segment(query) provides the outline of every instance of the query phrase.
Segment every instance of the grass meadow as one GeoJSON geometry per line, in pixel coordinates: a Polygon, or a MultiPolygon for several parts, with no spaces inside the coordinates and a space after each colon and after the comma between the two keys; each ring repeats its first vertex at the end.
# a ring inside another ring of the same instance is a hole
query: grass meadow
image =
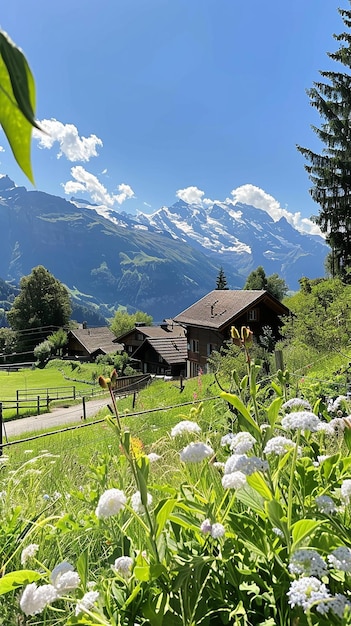
{"type": "MultiPolygon", "coordinates": [[[[186,381],[182,392],[177,381],[156,380],[138,394],[133,408],[131,398],[117,400],[114,415],[104,408],[85,427],[6,446],[0,464],[0,624],[28,626],[96,625],[113,626],[214,626],[226,623],[241,626],[314,626],[351,625],[351,542],[349,530],[351,519],[351,406],[347,395],[317,395],[315,370],[308,384],[291,385],[289,371],[279,372],[263,385],[258,382],[260,363],[250,357],[250,338],[245,335],[238,340],[247,360],[247,374],[220,389],[211,374],[186,381]]],[[[113,377],[103,376],[101,381],[113,405],[113,377]]]]}

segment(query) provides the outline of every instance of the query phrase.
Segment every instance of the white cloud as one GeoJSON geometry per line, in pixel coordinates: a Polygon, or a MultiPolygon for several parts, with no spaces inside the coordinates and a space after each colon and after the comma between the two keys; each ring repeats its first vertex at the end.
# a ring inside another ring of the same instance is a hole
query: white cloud
{"type": "Polygon", "coordinates": [[[59,146],[58,158],[64,155],[71,162],[81,161],[88,162],[93,156],[98,156],[97,149],[98,146],[103,146],[103,141],[94,134],[87,137],[80,137],[77,128],[72,124],[65,124],[55,119],[45,119],[38,122],[39,125],[46,133],[41,132],[34,128],[33,131],[33,137],[39,141],[39,147],[48,149],[52,148],[55,142],[58,142],[59,146]]]}
{"type": "Polygon", "coordinates": [[[66,194],[74,194],[78,192],[84,192],[90,195],[91,199],[97,204],[106,206],[112,208],[115,203],[122,204],[126,199],[134,197],[134,193],[131,187],[123,183],[118,186],[119,194],[110,194],[94,174],[92,174],[86,170],[81,166],[75,166],[71,168],[71,173],[73,180],[66,182],[63,187],[66,194]]]}
{"type": "Polygon", "coordinates": [[[285,217],[288,222],[295,228],[301,232],[323,236],[318,226],[308,219],[301,216],[301,212],[291,213],[286,208],[282,208],[277,200],[259,187],[249,184],[245,184],[231,191],[232,199],[227,199],[227,202],[241,203],[253,206],[266,211],[271,216],[274,221],[278,221],[281,217],[285,217]]]}
{"type": "Polygon", "coordinates": [[[208,205],[213,204],[213,200],[207,199],[209,198],[204,198],[205,192],[201,190],[195,186],[189,186],[189,187],[182,189],[177,190],[176,195],[178,198],[189,204],[208,205]]]}

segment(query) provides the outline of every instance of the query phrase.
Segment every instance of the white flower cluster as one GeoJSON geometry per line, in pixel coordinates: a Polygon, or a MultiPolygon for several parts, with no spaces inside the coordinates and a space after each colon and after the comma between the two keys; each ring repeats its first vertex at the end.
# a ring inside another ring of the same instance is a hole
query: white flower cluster
{"type": "Polygon", "coordinates": [[[288,450],[296,445],[292,440],[286,437],[282,436],[276,436],[268,440],[264,449],[264,454],[274,454],[280,456],[284,455],[288,450]]]}
{"type": "Polygon", "coordinates": [[[21,557],[21,564],[24,566],[27,562],[31,558],[35,556],[39,549],[39,545],[37,544],[29,544],[27,547],[22,550],[21,557]]]}
{"type": "MultiPolygon", "coordinates": [[[[134,511],[139,514],[144,514],[145,512],[145,508],[141,500],[141,495],[139,491],[136,491],[131,497],[131,505],[134,511]]],[[[153,499],[151,494],[147,493],[147,506],[150,507],[152,503],[153,499]]]]}
{"type": "Polygon", "coordinates": [[[171,437],[174,438],[178,436],[182,435],[186,433],[201,433],[201,429],[199,425],[195,422],[188,420],[183,420],[173,427],[171,431],[171,437]]]}
{"type": "Polygon", "coordinates": [[[289,565],[289,571],[293,574],[303,574],[306,576],[315,576],[321,578],[327,574],[327,567],[325,562],[321,556],[315,550],[301,549],[295,552],[292,556],[289,565]]]}
{"type": "Polygon", "coordinates": [[[114,564],[112,567],[113,570],[121,576],[126,579],[130,577],[132,568],[133,566],[133,560],[131,557],[127,556],[121,556],[115,560],[114,564]]]}
{"type": "Polygon", "coordinates": [[[147,456],[151,464],[152,463],[156,462],[161,459],[161,456],[156,453],[150,452],[147,456]]]}
{"type": "Polygon", "coordinates": [[[247,432],[240,432],[235,435],[230,443],[230,450],[235,454],[244,454],[252,449],[256,442],[255,438],[251,434],[247,432]]]}
{"type": "Polygon", "coordinates": [[[92,609],[94,604],[97,600],[100,594],[96,591],[89,591],[83,596],[77,604],[75,610],[75,615],[77,616],[81,613],[83,613],[92,609]]]}
{"type": "Polygon", "coordinates": [[[320,495],[322,496],[317,496],[315,499],[316,504],[320,512],[329,515],[337,511],[337,508],[334,502],[331,497],[324,495],[320,495]]]}
{"type": "Polygon", "coordinates": [[[246,476],[243,472],[239,471],[233,471],[235,472],[226,473],[222,478],[222,485],[224,489],[239,489],[244,487],[247,483],[246,476]]]}
{"type": "Polygon", "coordinates": [[[351,572],[351,551],[348,547],[344,546],[340,546],[333,551],[328,557],[328,561],[331,567],[341,571],[347,572],[351,572]]]}
{"type": "Polygon", "coordinates": [[[229,457],[225,464],[224,474],[229,474],[235,472],[241,472],[247,476],[252,475],[253,473],[261,471],[262,472],[267,471],[269,466],[267,461],[255,456],[248,456],[245,454],[234,454],[229,457]]]}
{"type": "Polygon", "coordinates": [[[27,616],[41,613],[45,607],[61,597],[67,592],[74,590],[79,586],[80,582],[79,576],[70,563],[66,562],[62,562],[53,569],[50,578],[51,584],[42,585],[38,587],[35,582],[26,586],[23,592],[20,602],[20,606],[22,610],[27,616]]]}
{"type": "Polygon", "coordinates": [[[214,454],[214,450],[206,444],[201,442],[192,442],[183,449],[180,453],[180,457],[181,461],[185,462],[192,463],[200,462],[206,458],[210,457],[214,454]]]}
{"type": "Polygon", "coordinates": [[[117,514],[124,508],[127,499],[123,491],[114,488],[107,490],[101,495],[96,508],[95,513],[98,519],[105,519],[117,514]]]}
{"type": "Polygon", "coordinates": [[[313,576],[308,576],[299,578],[291,583],[288,593],[289,603],[292,608],[296,606],[302,607],[305,613],[314,608],[320,613],[324,615],[331,611],[342,619],[346,606],[351,607],[351,604],[344,595],[340,594],[332,596],[326,585],[313,576]]]}
{"type": "Polygon", "coordinates": [[[294,411],[295,410],[304,409],[311,410],[311,406],[309,402],[307,400],[300,398],[295,397],[290,399],[283,404],[281,408],[284,410],[289,409],[294,411]]]}
{"type": "Polygon", "coordinates": [[[341,485],[341,497],[344,502],[346,505],[350,504],[351,496],[351,479],[345,479],[341,485]]]}
{"type": "Polygon", "coordinates": [[[282,427],[286,430],[299,430],[315,432],[320,430],[322,423],[318,416],[313,413],[309,411],[297,411],[291,413],[287,415],[283,418],[281,423],[282,427]]]}
{"type": "Polygon", "coordinates": [[[224,536],[225,532],[225,528],[222,524],[218,523],[216,523],[212,524],[209,519],[206,519],[201,525],[200,529],[203,534],[211,534],[212,537],[216,539],[221,537],[224,536]]]}
{"type": "Polygon", "coordinates": [[[343,401],[347,400],[346,396],[342,395],[340,395],[334,400],[330,398],[328,399],[327,406],[327,410],[328,412],[333,413],[337,412],[340,408],[341,404],[343,401]]]}
{"type": "Polygon", "coordinates": [[[315,606],[316,610],[320,613],[324,614],[328,612],[329,608],[328,604],[324,602],[332,598],[327,586],[314,576],[309,576],[307,577],[302,577],[292,582],[287,594],[289,603],[292,608],[296,606],[302,607],[305,613],[315,606]]]}

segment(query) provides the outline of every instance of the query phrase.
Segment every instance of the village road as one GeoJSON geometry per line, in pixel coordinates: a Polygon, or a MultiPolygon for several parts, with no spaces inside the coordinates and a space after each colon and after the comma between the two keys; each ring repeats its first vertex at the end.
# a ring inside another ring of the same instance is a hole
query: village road
{"type": "MultiPolygon", "coordinates": [[[[68,408],[54,408],[50,413],[46,413],[36,416],[32,416],[11,421],[4,422],[3,429],[3,441],[5,442],[7,438],[20,436],[22,433],[39,431],[48,428],[77,424],[83,420],[83,405],[79,404],[68,408]]],[[[85,402],[85,411],[87,419],[96,415],[100,409],[107,407],[109,400],[108,396],[97,399],[93,399],[85,402]]]]}

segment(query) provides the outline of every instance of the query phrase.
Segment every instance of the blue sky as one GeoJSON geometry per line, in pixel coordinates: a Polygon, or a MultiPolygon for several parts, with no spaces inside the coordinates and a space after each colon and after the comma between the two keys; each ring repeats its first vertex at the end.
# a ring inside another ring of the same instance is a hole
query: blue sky
{"type": "MultiPolygon", "coordinates": [[[[1,12],[0,25],[25,52],[36,81],[37,95],[37,118],[50,135],[33,138],[32,157],[36,188],[68,199],[73,196],[129,212],[152,212],[181,198],[206,204],[214,200],[234,199],[266,209],[276,219],[284,214],[299,228],[310,230],[308,218],[319,211],[308,192],[310,185],[297,144],[320,151],[322,147],[311,129],[311,124],[320,125],[320,116],[310,105],[306,91],[319,76],[319,70],[340,68],[326,55],[339,47],[332,34],[346,30],[337,8],[351,8],[348,0],[282,0],[99,0],[62,0],[55,2],[48,0],[11,0],[1,12]]],[[[17,184],[34,189],[19,170],[2,135],[0,139],[0,173],[9,175],[17,184]]]]}

